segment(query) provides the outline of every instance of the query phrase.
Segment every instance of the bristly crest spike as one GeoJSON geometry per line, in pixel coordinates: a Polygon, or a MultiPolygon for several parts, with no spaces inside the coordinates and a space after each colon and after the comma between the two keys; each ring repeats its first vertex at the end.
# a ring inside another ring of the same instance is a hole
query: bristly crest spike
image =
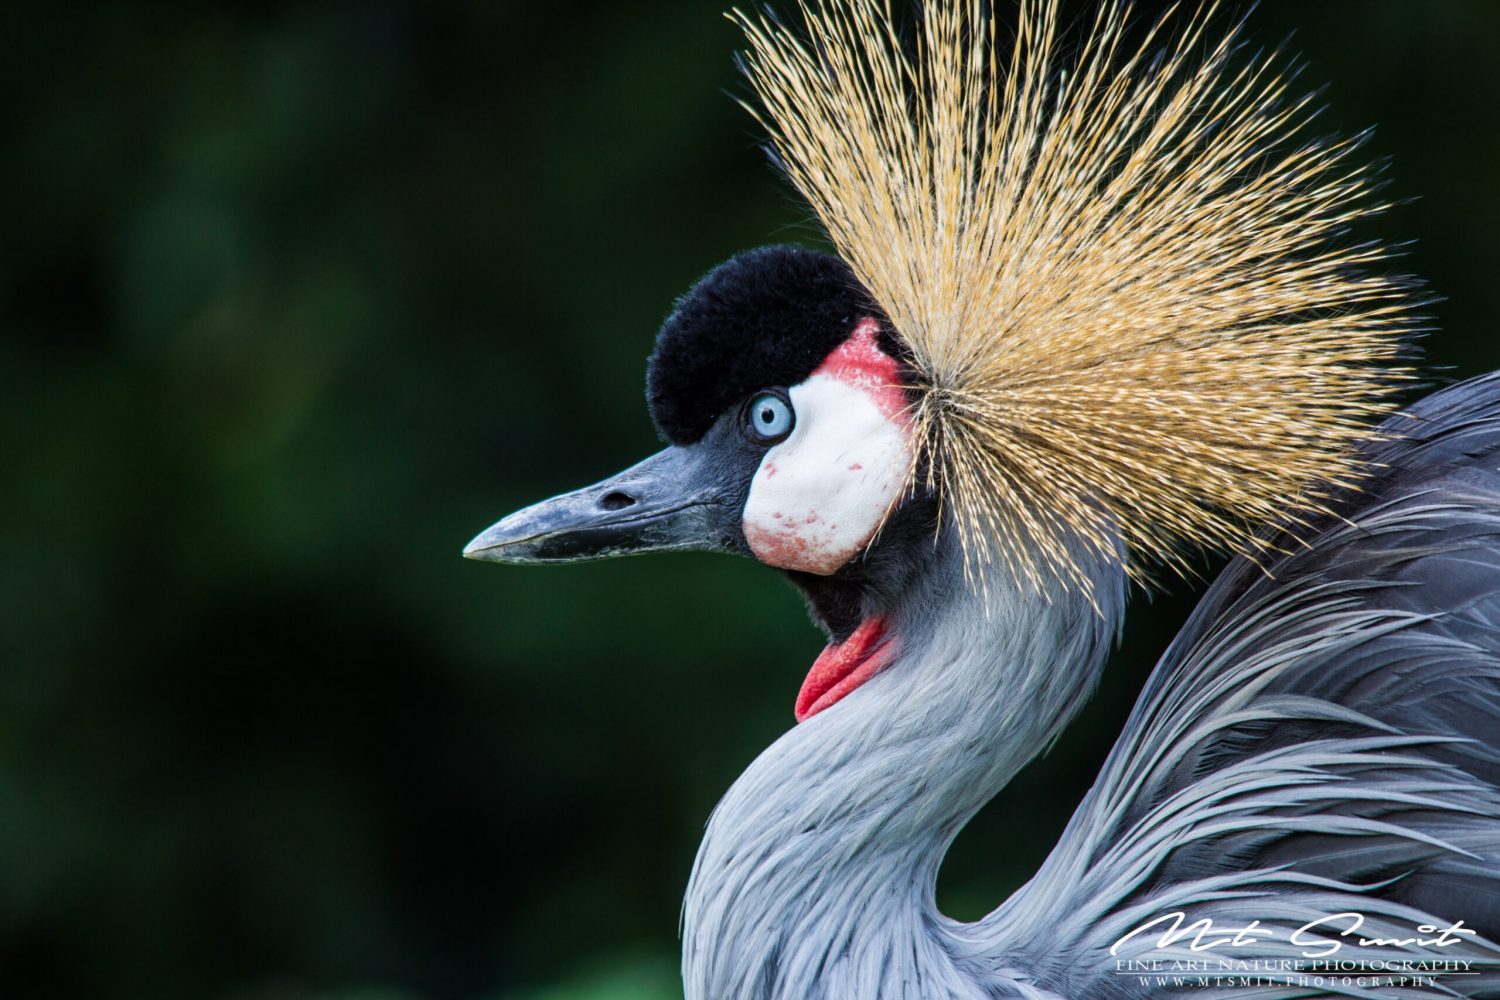
{"type": "Polygon", "coordinates": [[[1418,320],[1412,279],[1381,273],[1394,254],[1379,243],[1349,241],[1349,228],[1390,206],[1377,198],[1380,168],[1353,161],[1366,136],[1309,138],[1318,97],[1291,90],[1300,66],[1242,42],[1242,15],[1217,34],[1219,1],[1179,5],[1133,40],[1127,0],[1102,0],[1071,56],[1060,41],[1059,0],[1022,0],[1007,52],[987,0],[924,0],[907,44],[888,0],[798,0],[801,25],[733,10],[748,43],[741,65],[757,100],[747,106],[769,135],[778,162],[902,340],[913,372],[911,423],[924,449],[907,486],[939,497],[941,529],[958,532],[970,585],[982,589],[997,566],[1029,584],[1093,590],[1078,553],[1121,563],[1136,580],[1190,572],[1193,549],[1266,552],[1256,533],[1270,523],[1294,526],[1362,477],[1355,447],[1413,373],[1404,364],[1418,320]]]}

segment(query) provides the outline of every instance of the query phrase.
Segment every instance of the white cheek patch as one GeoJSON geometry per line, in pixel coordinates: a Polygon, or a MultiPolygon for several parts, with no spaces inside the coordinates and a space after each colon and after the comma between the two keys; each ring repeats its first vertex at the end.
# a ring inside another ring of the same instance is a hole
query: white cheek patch
{"type": "Polygon", "coordinates": [[[867,546],[885,516],[899,498],[911,465],[906,416],[886,404],[880,393],[829,374],[816,374],[788,391],[796,417],[793,434],[767,452],[753,480],[743,515],[743,531],[755,557],[768,565],[822,575],[833,573],[867,546]]]}

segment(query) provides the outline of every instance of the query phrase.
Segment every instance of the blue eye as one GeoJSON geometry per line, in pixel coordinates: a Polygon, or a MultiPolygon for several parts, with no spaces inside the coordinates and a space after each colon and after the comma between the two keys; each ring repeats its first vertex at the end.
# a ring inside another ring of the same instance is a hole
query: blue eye
{"type": "Polygon", "coordinates": [[[755,443],[770,444],[783,440],[795,427],[795,415],[789,400],[781,392],[767,391],[752,398],[746,410],[745,433],[755,443]]]}

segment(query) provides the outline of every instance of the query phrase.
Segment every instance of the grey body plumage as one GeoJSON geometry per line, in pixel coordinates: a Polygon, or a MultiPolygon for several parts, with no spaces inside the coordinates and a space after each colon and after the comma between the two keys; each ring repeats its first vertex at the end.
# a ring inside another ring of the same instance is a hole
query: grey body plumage
{"type": "MultiPolygon", "coordinates": [[[[947,920],[934,907],[934,883],[943,852],[964,822],[1055,734],[1092,687],[1123,605],[1123,578],[1101,575],[1102,617],[1076,596],[1005,593],[985,612],[978,597],[954,601],[952,553],[934,558],[931,587],[912,594],[910,633],[925,637],[833,711],[789,732],[752,765],[715,812],[697,862],[685,910],[685,974],[689,998],[740,1000],[767,998],[1125,997],[1162,995],[1162,986],[1118,974],[1114,942],[1155,915],[1178,911],[1236,928],[1258,918],[1285,931],[1331,913],[1361,912],[1368,936],[1406,936],[1423,923],[1500,931],[1500,377],[1491,376],[1438,393],[1388,422],[1393,441],[1369,446],[1382,471],[1325,517],[1283,540],[1287,555],[1259,566],[1240,557],[1222,574],[1153,674],[1097,783],[1038,875],[987,918],[969,926],[947,920]]],[[[1440,980],[1456,996],[1479,996],[1497,988],[1494,945],[1473,938],[1461,947],[1408,953],[1471,960],[1473,973],[1440,980]]],[[[1301,957],[1281,933],[1277,940],[1215,953],[1239,961],[1301,957]]],[[[1295,986],[1260,988],[1255,996],[1307,996],[1295,986]]],[[[1181,946],[1150,951],[1189,960],[1205,958],[1181,946]]]]}

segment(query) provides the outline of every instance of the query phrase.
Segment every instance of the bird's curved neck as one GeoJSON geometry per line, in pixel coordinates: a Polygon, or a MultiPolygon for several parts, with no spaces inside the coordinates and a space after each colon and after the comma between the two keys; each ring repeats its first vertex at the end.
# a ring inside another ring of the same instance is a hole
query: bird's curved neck
{"type": "Polygon", "coordinates": [[[934,891],[938,868],[950,842],[971,816],[1052,740],[1092,690],[1123,610],[1123,578],[1101,566],[1095,579],[1111,581],[1090,599],[1077,593],[998,590],[979,596],[963,584],[956,553],[937,562],[890,617],[900,650],[892,664],[837,705],[791,730],[762,754],[731,788],[714,813],[697,859],[684,908],[684,976],[688,1000],[769,1000],[773,998],[935,998],[1003,995],[999,971],[968,968],[944,946],[946,919],[936,910],[934,891]]]}

